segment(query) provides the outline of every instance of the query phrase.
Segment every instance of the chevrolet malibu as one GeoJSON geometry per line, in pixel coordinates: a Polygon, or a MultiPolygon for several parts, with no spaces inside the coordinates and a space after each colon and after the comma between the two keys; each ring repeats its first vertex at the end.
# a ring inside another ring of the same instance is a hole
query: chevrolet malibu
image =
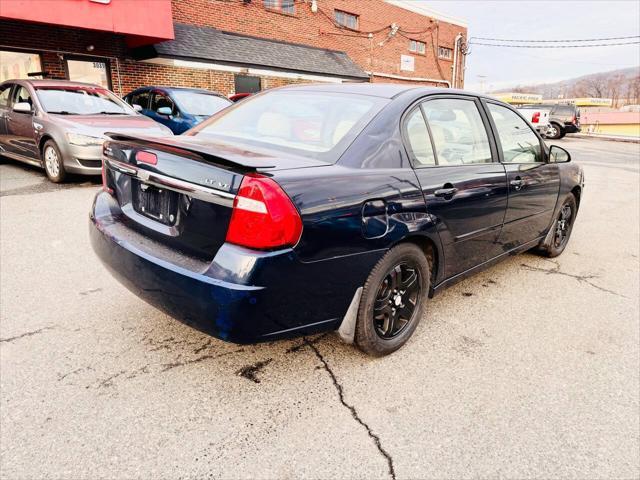
{"type": "Polygon", "coordinates": [[[106,132],[143,133],[147,135],[173,135],[169,129],[140,114],[109,91],[97,85],[59,80],[9,80],[0,84],[0,154],[13,159],[44,168],[49,180],[55,183],[63,182],[68,173],[87,175],[101,175],[102,146],[106,132]]]}
{"type": "Polygon", "coordinates": [[[582,196],[583,172],[563,148],[548,147],[523,117],[507,104],[467,92],[380,84],[290,86],[253,96],[217,114],[180,137],[159,139],[115,134],[104,146],[104,186],[96,197],[90,217],[91,242],[95,251],[113,275],[138,296],[186,323],[225,341],[252,343],[333,330],[371,355],[387,355],[405,344],[427,313],[428,299],[446,287],[513,254],[533,249],[549,257],[560,255],[567,245],[582,196]]]}

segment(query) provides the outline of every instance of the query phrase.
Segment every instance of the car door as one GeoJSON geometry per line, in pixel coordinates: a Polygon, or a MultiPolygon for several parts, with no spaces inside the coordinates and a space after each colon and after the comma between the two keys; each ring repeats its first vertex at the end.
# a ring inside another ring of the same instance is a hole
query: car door
{"type": "Polygon", "coordinates": [[[5,118],[7,134],[7,139],[6,148],[8,152],[35,160],[39,159],[39,155],[33,123],[33,117],[35,108],[31,93],[27,87],[23,85],[17,84],[10,97],[10,107],[5,118]],[[18,103],[28,103],[31,107],[31,112],[18,112],[12,108],[18,103]]]}
{"type": "Polygon", "coordinates": [[[507,203],[506,175],[503,167],[497,160],[497,154],[487,124],[487,120],[478,99],[471,97],[454,97],[441,96],[427,99],[414,108],[405,118],[405,135],[409,144],[416,174],[420,183],[428,213],[435,216],[445,258],[445,278],[452,277],[492,258],[498,254],[497,240],[505,214],[507,203]]]}
{"type": "Polygon", "coordinates": [[[508,106],[486,101],[487,110],[492,122],[500,159],[506,171],[508,186],[508,206],[499,242],[503,250],[507,251],[537,239],[544,235],[550,225],[558,194],[560,184],[558,164],[547,162],[546,154],[542,140],[522,117],[508,106]]]}
{"type": "Polygon", "coordinates": [[[4,145],[6,140],[7,133],[6,124],[6,118],[8,114],[9,110],[10,102],[10,95],[13,84],[7,83],[0,86],[0,152],[4,149],[4,145]]]}

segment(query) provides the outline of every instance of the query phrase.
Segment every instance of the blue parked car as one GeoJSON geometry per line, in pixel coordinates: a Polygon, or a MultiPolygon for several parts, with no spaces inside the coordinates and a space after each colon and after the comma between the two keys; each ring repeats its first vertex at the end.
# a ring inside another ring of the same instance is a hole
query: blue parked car
{"type": "Polygon", "coordinates": [[[171,129],[174,134],[181,134],[221,110],[234,103],[219,93],[201,89],[174,87],[142,87],[125,96],[124,100],[136,110],[171,129]]]}
{"type": "Polygon", "coordinates": [[[188,324],[227,341],[250,343],[337,329],[343,339],[374,355],[386,355],[401,347],[411,336],[424,314],[429,315],[428,299],[442,289],[511,255],[532,249],[550,257],[560,255],[567,246],[583,192],[583,171],[561,147],[547,147],[541,137],[515,109],[492,98],[461,91],[416,87],[412,85],[347,84],[290,86],[257,94],[218,114],[179,137],[154,138],[114,133],[104,145],[103,191],[97,193],[91,214],[91,239],[94,250],[118,280],[142,298],[188,324]]]}

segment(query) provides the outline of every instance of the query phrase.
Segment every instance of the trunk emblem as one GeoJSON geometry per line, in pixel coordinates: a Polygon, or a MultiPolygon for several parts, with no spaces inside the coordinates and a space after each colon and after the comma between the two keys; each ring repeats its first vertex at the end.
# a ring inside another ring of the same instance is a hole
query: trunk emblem
{"type": "Polygon", "coordinates": [[[223,189],[228,189],[230,184],[224,183],[215,179],[208,178],[204,178],[203,181],[205,184],[223,189]]]}

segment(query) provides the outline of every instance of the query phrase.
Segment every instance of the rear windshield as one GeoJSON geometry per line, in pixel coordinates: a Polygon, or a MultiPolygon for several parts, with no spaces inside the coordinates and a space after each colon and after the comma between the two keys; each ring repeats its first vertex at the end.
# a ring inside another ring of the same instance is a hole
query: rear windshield
{"type": "Polygon", "coordinates": [[[87,87],[70,87],[36,87],[36,91],[39,101],[46,112],[54,114],[81,115],[103,114],[112,115],[131,115],[136,113],[129,106],[106,89],[87,87]]]}
{"type": "Polygon", "coordinates": [[[353,140],[379,111],[388,103],[387,99],[368,96],[320,92],[290,91],[273,91],[249,98],[226,109],[188,132],[189,135],[202,135],[213,136],[231,142],[235,141],[252,145],[265,147],[334,163],[353,140]]]}
{"type": "Polygon", "coordinates": [[[181,111],[196,116],[210,116],[232,104],[231,101],[223,97],[211,94],[181,90],[174,90],[172,94],[181,111]]]}

